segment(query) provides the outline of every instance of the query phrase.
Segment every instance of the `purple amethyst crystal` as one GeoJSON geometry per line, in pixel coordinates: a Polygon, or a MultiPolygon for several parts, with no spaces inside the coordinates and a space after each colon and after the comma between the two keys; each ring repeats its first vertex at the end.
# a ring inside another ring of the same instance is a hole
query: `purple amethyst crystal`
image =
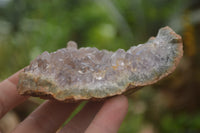
{"type": "Polygon", "coordinates": [[[44,52],[31,62],[29,66],[25,68],[23,72],[21,72],[18,87],[18,93],[25,95],[38,96],[44,98],[52,98],[61,101],[72,101],[94,99],[100,99],[116,95],[122,94],[128,91],[134,91],[139,87],[144,87],[142,86],[153,84],[173,71],[179,62],[183,54],[181,37],[175,33],[170,27],[165,27],[160,29],[157,36],[149,39],[146,43],[131,47],[127,52],[122,49],[118,49],[116,52],[112,52],[105,50],[99,50],[96,48],[87,47],[78,49],[76,43],[72,41],[68,42],[67,48],[60,49],[52,53],[44,52]]]}

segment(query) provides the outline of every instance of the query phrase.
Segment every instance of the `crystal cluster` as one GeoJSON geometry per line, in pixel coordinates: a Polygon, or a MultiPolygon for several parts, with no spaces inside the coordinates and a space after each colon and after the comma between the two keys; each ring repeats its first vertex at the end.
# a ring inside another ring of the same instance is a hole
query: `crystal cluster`
{"type": "Polygon", "coordinates": [[[103,98],[120,94],[137,87],[140,87],[154,83],[174,70],[183,54],[181,37],[175,33],[172,29],[168,27],[160,28],[158,35],[149,39],[146,43],[131,47],[128,51],[119,48],[116,52],[112,52],[105,50],[99,50],[96,48],[87,47],[78,49],[76,43],[72,41],[68,42],[67,47],[52,53],[45,52],[40,55],[34,60],[30,64],[20,75],[18,90],[20,94],[36,96],[40,96],[46,98],[53,98],[60,101],[75,100],[94,99],[103,98]]]}

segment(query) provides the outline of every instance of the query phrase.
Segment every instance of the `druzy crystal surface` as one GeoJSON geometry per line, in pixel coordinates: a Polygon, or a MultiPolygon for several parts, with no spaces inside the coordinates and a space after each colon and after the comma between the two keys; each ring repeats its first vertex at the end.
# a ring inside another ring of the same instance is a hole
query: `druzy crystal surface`
{"type": "Polygon", "coordinates": [[[45,98],[53,98],[60,101],[95,99],[103,98],[111,96],[118,95],[137,88],[154,83],[170,73],[174,70],[183,54],[181,37],[175,33],[170,27],[165,27],[160,29],[156,37],[151,37],[145,44],[141,44],[132,47],[128,50],[119,49],[115,52],[88,47],[84,48],[78,48],[76,43],[72,41],[68,42],[67,47],[58,50],[52,53],[45,52],[40,55],[34,60],[24,70],[20,75],[20,78],[18,86],[18,90],[20,94],[26,95],[39,96],[45,98]]]}

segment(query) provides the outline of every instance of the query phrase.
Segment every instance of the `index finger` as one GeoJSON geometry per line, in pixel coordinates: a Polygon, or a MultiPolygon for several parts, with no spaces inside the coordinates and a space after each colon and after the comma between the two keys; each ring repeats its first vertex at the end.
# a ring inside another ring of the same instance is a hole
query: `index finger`
{"type": "Polygon", "coordinates": [[[18,77],[19,73],[23,70],[21,70],[19,71],[5,80],[1,82],[0,83],[0,118],[7,112],[13,108],[17,105],[21,103],[27,99],[29,97],[21,96],[17,93],[17,89],[16,86],[18,82],[18,77]]]}

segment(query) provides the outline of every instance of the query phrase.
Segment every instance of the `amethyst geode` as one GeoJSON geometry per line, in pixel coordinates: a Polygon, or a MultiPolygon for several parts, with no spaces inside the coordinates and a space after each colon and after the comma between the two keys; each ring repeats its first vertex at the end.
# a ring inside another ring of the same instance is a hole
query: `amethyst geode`
{"type": "Polygon", "coordinates": [[[68,42],[67,48],[60,49],[52,53],[44,52],[31,62],[29,66],[25,68],[23,72],[21,72],[18,87],[18,92],[23,95],[39,96],[43,98],[54,99],[61,101],[74,101],[91,99],[95,100],[125,93],[126,92],[134,91],[143,86],[153,84],[173,71],[179,62],[183,54],[181,37],[175,33],[170,27],[165,27],[160,29],[156,37],[151,37],[147,43],[131,47],[127,52],[122,49],[119,49],[115,52],[104,50],[99,50],[96,48],[87,47],[78,49],[76,43],[72,41],[68,42]]]}

